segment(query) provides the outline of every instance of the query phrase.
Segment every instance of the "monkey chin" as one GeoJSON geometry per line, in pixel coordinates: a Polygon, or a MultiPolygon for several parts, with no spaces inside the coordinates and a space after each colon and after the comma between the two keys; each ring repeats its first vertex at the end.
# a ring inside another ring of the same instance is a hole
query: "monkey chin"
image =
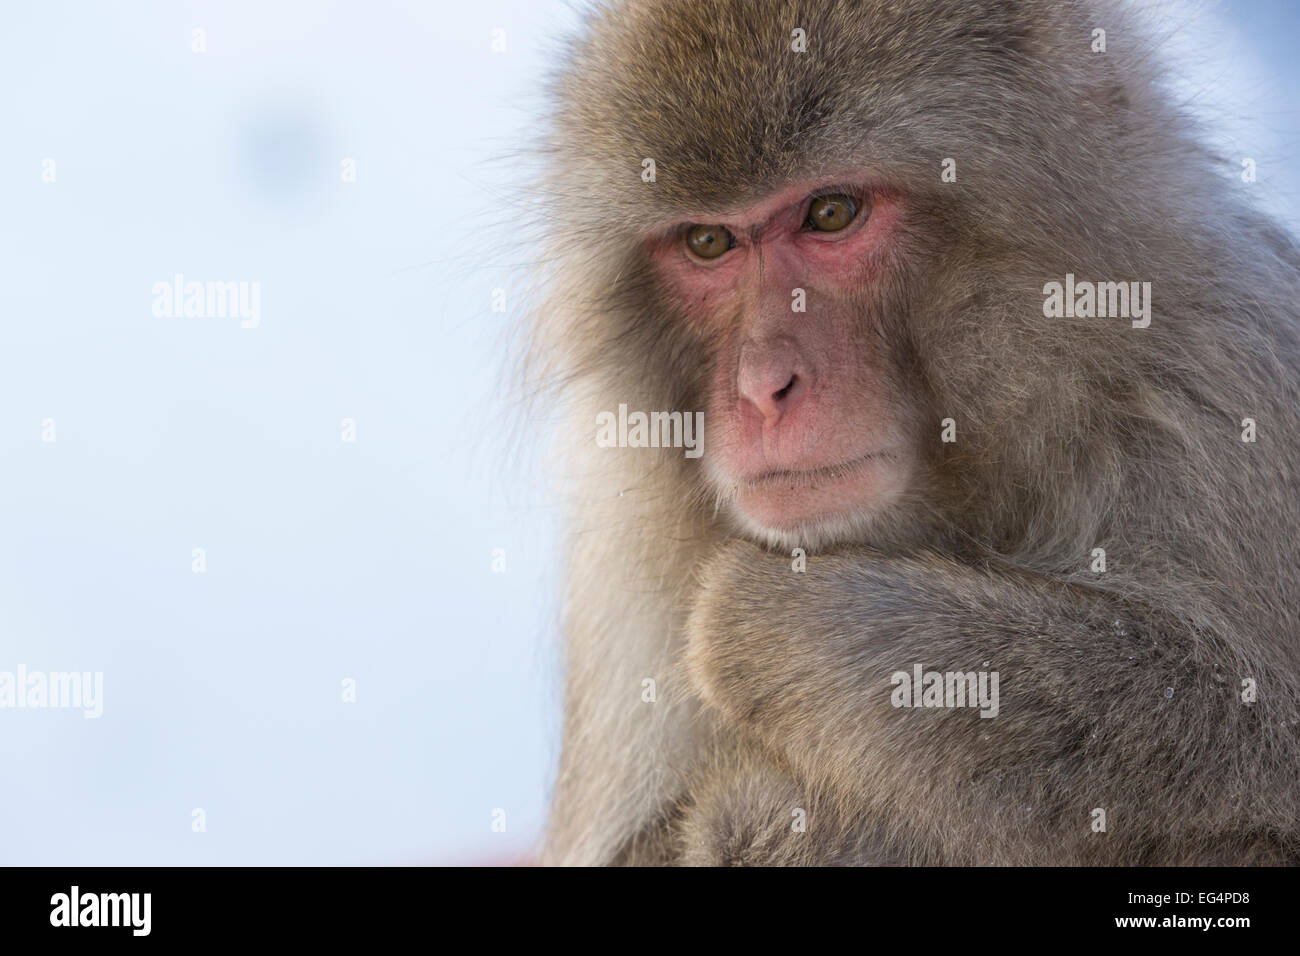
{"type": "Polygon", "coordinates": [[[799,547],[819,549],[850,543],[868,543],[896,523],[895,507],[903,495],[910,470],[899,457],[885,453],[867,456],[849,465],[800,471],[773,471],[756,477],[723,482],[727,508],[745,535],[770,548],[784,550],[799,547]]]}

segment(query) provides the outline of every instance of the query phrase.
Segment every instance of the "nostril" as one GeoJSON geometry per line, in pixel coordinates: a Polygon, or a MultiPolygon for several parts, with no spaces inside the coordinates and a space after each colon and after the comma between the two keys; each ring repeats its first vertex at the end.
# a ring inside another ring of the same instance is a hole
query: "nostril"
{"type": "Polygon", "coordinates": [[[815,376],[799,350],[798,343],[782,338],[767,341],[746,341],[742,347],[735,374],[736,397],[747,410],[741,413],[746,416],[757,414],[765,428],[771,428],[800,404],[812,386],[815,376]]]}

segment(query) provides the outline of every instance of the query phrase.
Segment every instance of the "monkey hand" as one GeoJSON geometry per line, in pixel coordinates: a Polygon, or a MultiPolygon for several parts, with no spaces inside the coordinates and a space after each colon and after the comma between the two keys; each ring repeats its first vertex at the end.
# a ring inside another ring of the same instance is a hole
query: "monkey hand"
{"type": "Polygon", "coordinates": [[[806,592],[807,577],[793,571],[789,560],[742,539],[731,539],[710,556],[697,571],[698,588],[686,625],[686,672],[694,690],[709,707],[742,726],[757,710],[777,706],[779,694],[792,671],[788,655],[797,651],[798,629],[773,625],[772,614],[807,606],[811,608],[817,597],[806,592]]]}

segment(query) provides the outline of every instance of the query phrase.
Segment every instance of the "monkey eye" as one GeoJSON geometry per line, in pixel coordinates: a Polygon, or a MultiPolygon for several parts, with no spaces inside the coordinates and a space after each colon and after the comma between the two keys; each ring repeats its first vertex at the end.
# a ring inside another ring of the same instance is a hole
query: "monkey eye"
{"type": "Polygon", "coordinates": [[[818,231],[835,232],[844,229],[856,216],[857,208],[854,202],[849,196],[841,194],[833,194],[814,198],[810,205],[806,222],[809,227],[818,231]]]}
{"type": "Polygon", "coordinates": [[[695,255],[703,259],[715,259],[736,245],[734,237],[726,228],[716,225],[695,225],[688,230],[685,237],[688,249],[695,255]]]}

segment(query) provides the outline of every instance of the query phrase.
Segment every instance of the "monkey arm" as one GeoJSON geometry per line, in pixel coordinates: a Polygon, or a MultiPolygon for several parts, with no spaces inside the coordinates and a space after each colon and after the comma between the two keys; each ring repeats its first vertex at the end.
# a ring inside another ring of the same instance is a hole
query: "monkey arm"
{"type": "Polygon", "coordinates": [[[736,729],[783,758],[807,786],[864,820],[896,820],[918,860],[959,863],[1142,863],[1154,847],[1164,862],[1239,862],[1296,854],[1296,797],[1286,768],[1295,758],[1294,736],[1268,719],[1268,694],[1286,691],[1223,651],[1224,642],[1169,613],[1132,603],[1110,593],[1012,569],[976,568],[933,555],[899,559],[860,551],[810,559],[806,573],[793,573],[789,559],[732,541],[702,570],[700,595],[688,621],[687,669],[700,696],[736,729]],[[997,716],[982,717],[979,707],[898,707],[894,675],[909,676],[922,672],[999,672],[997,716]],[[1260,700],[1248,706],[1239,694],[1243,677],[1257,680],[1260,700]]]}

